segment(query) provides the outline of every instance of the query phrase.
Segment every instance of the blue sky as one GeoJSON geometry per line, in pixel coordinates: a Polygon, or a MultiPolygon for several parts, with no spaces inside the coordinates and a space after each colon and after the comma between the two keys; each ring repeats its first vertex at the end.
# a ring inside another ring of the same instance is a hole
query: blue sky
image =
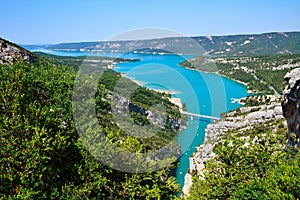
{"type": "Polygon", "coordinates": [[[122,32],[145,27],[156,27],[174,30],[188,36],[199,35],[223,35],[253,33],[295,31],[300,31],[300,1],[296,0],[186,0],[79,0],[1,0],[0,23],[0,37],[7,39],[20,44],[44,44],[65,42],[94,41],[105,40],[122,32]]]}

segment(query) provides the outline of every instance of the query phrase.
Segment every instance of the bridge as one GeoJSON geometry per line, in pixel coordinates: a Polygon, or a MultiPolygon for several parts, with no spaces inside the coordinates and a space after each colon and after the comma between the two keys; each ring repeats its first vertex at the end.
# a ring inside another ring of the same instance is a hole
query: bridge
{"type": "Polygon", "coordinates": [[[204,115],[192,113],[187,112],[183,111],[182,110],[181,114],[193,117],[195,117],[207,119],[216,120],[220,120],[220,118],[211,116],[204,115]]]}

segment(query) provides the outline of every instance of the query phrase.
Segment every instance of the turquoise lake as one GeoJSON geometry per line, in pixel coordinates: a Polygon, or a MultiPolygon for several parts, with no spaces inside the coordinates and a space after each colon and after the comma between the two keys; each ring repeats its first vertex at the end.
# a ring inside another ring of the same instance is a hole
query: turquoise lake
{"type": "MultiPolygon", "coordinates": [[[[178,64],[191,56],[168,55],[127,53],[127,54],[110,53],[106,54],[95,54],[101,56],[120,57],[134,59],[140,59],[140,62],[130,62],[117,64],[117,66],[114,70],[121,73],[124,73],[126,77],[137,81],[142,85],[150,89],[156,89],[170,91],[174,93],[172,96],[180,99],[182,103],[186,104],[187,112],[212,116],[219,117],[221,112],[228,112],[240,106],[236,100],[248,95],[245,86],[241,84],[216,74],[201,72],[180,67],[178,64]]],[[[177,140],[181,147],[182,156],[179,159],[179,165],[176,171],[176,178],[178,182],[182,187],[184,183],[184,177],[189,167],[189,158],[195,151],[197,146],[203,143],[205,135],[205,128],[212,121],[200,119],[191,120],[188,116],[188,127],[178,135],[177,140]]],[[[85,56],[88,54],[81,52],[71,52],[45,51],[43,52],[62,56],[85,56]]]]}

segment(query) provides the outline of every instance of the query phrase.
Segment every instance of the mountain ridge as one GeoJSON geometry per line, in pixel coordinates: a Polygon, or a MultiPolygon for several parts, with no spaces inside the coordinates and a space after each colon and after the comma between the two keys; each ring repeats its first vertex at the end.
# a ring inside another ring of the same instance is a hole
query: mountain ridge
{"type": "MultiPolygon", "coordinates": [[[[87,52],[125,52],[148,53],[160,53],[165,50],[169,51],[174,49],[174,53],[185,53],[180,45],[185,44],[193,45],[202,52],[200,54],[215,56],[253,56],[262,55],[285,54],[295,54],[300,53],[300,32],[295,31],[293,32],[275,32],[256,34],[243,34],[219,36],[203,36],[181,37],[169,37],[156,39],[136,40],[103,41],[87,42],[63,43],[47,45],[37,45],[36,47],[52,50],[67,50],[87,52]]],[[[33,48],[35,45],[23,45],[23,47],[33,48]]]]}

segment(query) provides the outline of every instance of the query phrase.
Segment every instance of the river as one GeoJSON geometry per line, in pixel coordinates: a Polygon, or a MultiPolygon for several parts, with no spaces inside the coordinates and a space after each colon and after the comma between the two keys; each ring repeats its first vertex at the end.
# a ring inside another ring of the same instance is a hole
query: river
{"type": "MultiPolygon", "coordinates": [[[[216,74],[210,73],[206,73],[181,67],[177,64],[192,56],[184,56],[165,54],[166,55],[133,53],[121,54],[112,53],[108,54],[97,54],[101,56],[119,57],[133,59],[140,59],[140,62],[129,62],[117,64],[115,71],[122,73],[127,77],[138,82],[142,85],[150,89],[171,91],[174,98],[180,98],[181,102],[186,105],[187,112],[212,116],[219,117],[221,112],[227,112],[240,106],[236,100],[248,95],[247,91],[245,86],[241,84],[216,74]]],[[[179,165],[176,171],[176,178],[182,189],[184,183],[184,177],[189,167],[189,158],[195,151],[197,146],[203,143],[205,135],[205,128],[211,121],[200,119],[192,119],[188,116],[188,126],[185,130],[181,131],[177,138],[178,143],[180,144],[182,155],[179,159],[179,165]]],[[[88,54],[81,52],[65,52],[43,51],[46,53],[63,56],[84,56],[88,54]]]]}

